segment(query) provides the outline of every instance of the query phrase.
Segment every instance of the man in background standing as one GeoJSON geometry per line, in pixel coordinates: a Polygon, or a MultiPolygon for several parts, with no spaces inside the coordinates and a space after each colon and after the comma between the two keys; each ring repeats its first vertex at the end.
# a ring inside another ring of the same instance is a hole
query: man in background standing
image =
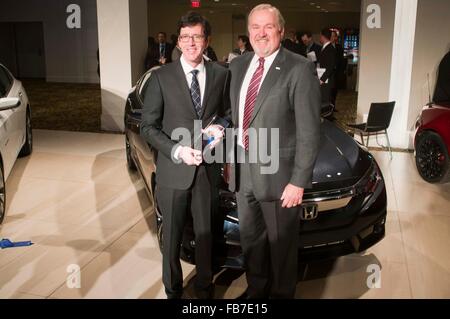
{"type": "Polygon", "coordinates": [[[322,97],[322,103],[330,103],[334,105],[332,99],[332,90],[334,89],[335,85],[336,59],[336,50],[331,42],[331,33],[330,29],[326,28],[321,31],[320,41],[323,46],[320,53],[318,59],[318,66],[320,69],[324,69],[324,73],[320,76],[320,81],[322,97]]]}

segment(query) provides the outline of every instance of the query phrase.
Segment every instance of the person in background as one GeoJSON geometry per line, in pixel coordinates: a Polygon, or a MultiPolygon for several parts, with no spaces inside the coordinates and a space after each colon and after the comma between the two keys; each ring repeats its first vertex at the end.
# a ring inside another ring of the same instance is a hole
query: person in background
{"type": "Polygon", "coordinates": [[[320,78],[321,91],[322,95],[322,103],[332,103],[334,106],[332,99],[332,91],[335,86],[336,59],[336,50],[331,42],[331,32],[329,28],[326,28],[321,31],[320,40],[322,47],[321,51],[318,58],[318,67],[326,70],[320,78]]]}
{"type": "Polygon", "coordinates": [[[238,48],[232,51],[236,54],[238,55],[242,55],[253,51],[248,36],[244,35],[239,35],[238,37],[237,44],[238,48]]]}
{"type": "Polygon", "coordinates": [[[159,32],[157,36],[158,48],[158,53],[159,57],[158,59],[159,65],[163,65],[172,61],[171,58],[172,51],[173,47],[170,43],[166,42],[166,33],[164,32],[159,32]]]}
{"type": "MultiPolygon", "coordinates": [[[[344,57],[344,51],[342,46],[339,42],[339,31],[336,29],[331,29],[332,33],[331,37],[331,41],[333,45],[336,50],[336,64],[335,81],[335,85],[331,92],[331,100],[332,104],[336,106],[336,101],[339,90],[345,89],[346,85],[346,77],[345,72],[347,63],[344,57]]],[[[336,112],[336,107],[335,110],[336,112]]]]}
{"type": "Polygon", "coordinates": [[[313,41],[312,34],[312,33],[308,31],[305,31],[300,33],[300,37],[305,47],[306,55],[311,52],[314,52],[316,57],[316,63],[321,51],[321,46],[313,41]]]}
{"type": "Polygon", "coordinates": [[[211,36],[209,36],[208,39],[208,45],[204,52],[204,54],[209,60],[210,61],[218,61],[217,55],[216,54],[214,50],[211,46],[211,36]]]}
{"type": "Polygon", "coordinates": [[[286,33],[286,37],[282,42],[283,47],[284,47],[288,50],[297,54],[305,56],[305,53],[303,49],[303,46],[299,43],[298,42],[296,38],[296,32],[295,30],[291,30],[286,33]]]}

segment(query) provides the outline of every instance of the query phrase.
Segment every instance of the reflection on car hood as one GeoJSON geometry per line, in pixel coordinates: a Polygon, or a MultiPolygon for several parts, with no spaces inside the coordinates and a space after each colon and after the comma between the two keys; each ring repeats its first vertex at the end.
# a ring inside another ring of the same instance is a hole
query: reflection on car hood
{"type": "Polygon", "coordinates": [[[372,158],[366,151],[359,147],[357,143],[347,134],[335,125],[325,119],[321,126],[321,143],[318,156],[313,173],[313,191],[317,191],[335,189],[352,186],[360,179],[369,168],[371,164],[372,158]]]}

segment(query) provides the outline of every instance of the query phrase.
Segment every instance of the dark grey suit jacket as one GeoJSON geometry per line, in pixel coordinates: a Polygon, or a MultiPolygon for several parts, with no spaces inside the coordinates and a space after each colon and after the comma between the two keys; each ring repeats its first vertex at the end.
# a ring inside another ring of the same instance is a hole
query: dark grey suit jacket
{"type": "MultiPolygon", "coordinates": [[[[194,121],[199,119],[195,110],[190,94],[189,88],[180,61],[168,64],[153,72],[149,81],[142,114],[141,133],[145,140],[158,150],[156,177],[156,183],[169,188],[185,190],[191,186],[195,177],[196,166],[189,166],[183,163],[177,164],[172,160],[172,151],[181,138],[175,140],[171,139],[172,132],[178,128],[187,128],[193,136],[194,126],[194,121]]],[[[206,74],[206,84],[202,107],[201,118],[204,128],[216,114],[224,118],[229,110],[229,88],[228,84],[229,78],[227,69],[215,63],[205,62],[206,74]]],[[[184,146],[192,146],[192,143],[184,146]]]]}
{"type": "Polygon", "coordinates": [[[329,87],[334,88],[335,86],[336,63],[336,59],[337,55],[335,47],[331,43],[324,49],[323,49],[318,57],[318,62],[321,68],[327,69],[326,70],[320,79],[324,82],[328,81],[329,87]]]}
{"type": "MultiPolygon", "coordinates": [[[[250,165],[251,178],[256,199],[262,201],[268,201],[279,200],[286,185],[290,183],[299,187],[308,188],[312,187],[312,174],[319,147],[320,133],[320,117],[321,99],[319,83],[314,64],[307,59],[291,52],[281,47],[260,88],[249,127],[257,128],[279,128],[279,159],[280,163],[278,172],[271,175],[263,175],[260,170],[262,166],[270,166],[259,162],[250,165]]],[[[238,127],[239,99],[242,83],[250,62],[255,54],[251,53],[234,59],[230,65],[231,74],[230,93],[233,126],[238,127]]],[[[231,165],[230,187],[231,191],[239,191],[239,165],[231,165]]],[[[267,139],[268,149],[270,149],[270,139],[267,139]]]]}

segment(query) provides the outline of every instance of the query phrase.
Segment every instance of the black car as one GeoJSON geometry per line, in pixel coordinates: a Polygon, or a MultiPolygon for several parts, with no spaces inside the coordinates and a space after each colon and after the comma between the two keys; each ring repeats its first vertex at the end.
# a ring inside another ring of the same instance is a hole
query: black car
{"type": "MultiPolygon", "coordinates": [[[[378,242],[384,237],[387,208],[386,188],[382,174],[373,156],[348,135],[329,120],[322,120],[320,150],[313,173],[313,188],[305,191],[299,228],[300,243],[299,252],[301,260],[313,260],[335,257],[365,250],[378,242]]],[[[144,179],[149,196],[154,198],[156,161],[157,151],[140,136],[140,127],[142,107],[148,81],[152,71],[148,71],[142,77],[127,98],[124,121],[127,160],[130,169],[138,171],[144,179]]],[[[237,268],[243,267],[239,236],[239,218],[234,194],[228,191],[225,180],[220,193],[220,211],[223,215],[223,226],[218,229],[223,229],[223,233],[216,236],[215,261],[218,266],[237,268]]],[[[190,223],[185,229],[182,247],[182,257],[186,262],[194,263],[195,244],[192,225],[190,223]]],[[[154,200],[159,244],[162,245],[162,236],[163,218],[154,200]]]]}

